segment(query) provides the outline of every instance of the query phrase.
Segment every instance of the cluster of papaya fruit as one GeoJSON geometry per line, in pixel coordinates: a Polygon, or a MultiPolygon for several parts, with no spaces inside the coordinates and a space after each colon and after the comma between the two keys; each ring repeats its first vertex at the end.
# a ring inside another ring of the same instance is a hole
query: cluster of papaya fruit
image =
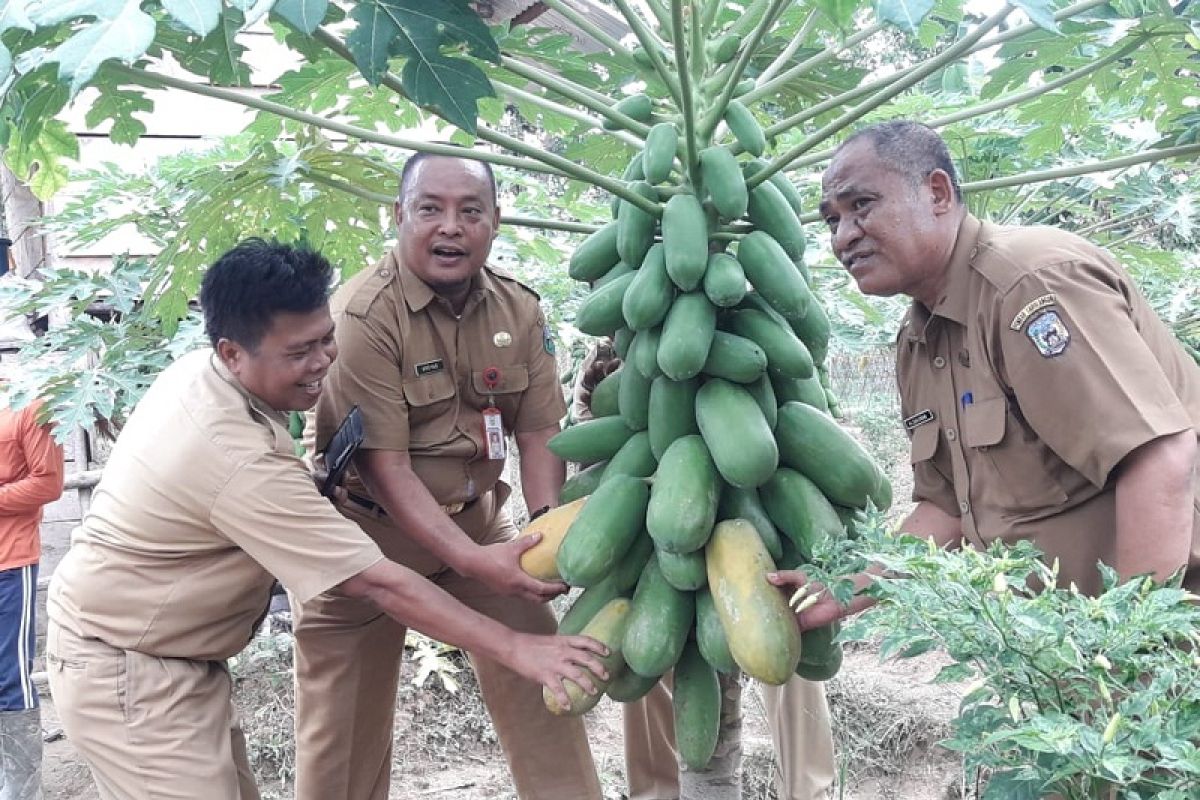
{"type": "MultiPolygon", "coordinates": [[[[765,579],[766,572],[803,565],[821,538],[845,536],[857,509],[890,505],[890,485],[870,456],[835,420],[836,406],[824,364],[830,336],[830,319],[814,294],[805,265],[800,193],[780,172],[749,187],[746,181],[764,168],[765,134],[753,114],[734,98],[721,111],[724,127],[715,126],[706,147],[686,140],[696,126],[678,127],[668,99],[638,94],[614,107],[643,127],[645,146],[625,170],[626,185],[648,204],[618,198],[613,205],[613,220],[585,239],[570,259],[569,275],[592,286],[574,321],[583,334],[611,338],[623,365],[597,385],[591,396],[593,419],[567,427],[548,443],[552,453],[583,466],[564,486],[559,507],[530,524],[525,533],[540,532],[544,540],[524,554],[523,567],[534,576],[585,588],[561,621],[560,632],[589,634],[608,645],[610,680],[596,682],[615,701],[636,701],[673,668],[677,740],[683,761],[695,769],[707,764],[717,741],[721,701],[717,673],[743,672],[767,684],[782,685],[795,674],[818,681],[833,676],[842,661],[833,626],[801,634],[785,595],[765,579]]],[[[571,707],[562,709],[547,692],[546,703],[554,713],[582,714],[599,700],[568,681],[571,707]]],[[[737,56],[740,38],[725,36],[706,53],[716,66],[737,56]]]]}

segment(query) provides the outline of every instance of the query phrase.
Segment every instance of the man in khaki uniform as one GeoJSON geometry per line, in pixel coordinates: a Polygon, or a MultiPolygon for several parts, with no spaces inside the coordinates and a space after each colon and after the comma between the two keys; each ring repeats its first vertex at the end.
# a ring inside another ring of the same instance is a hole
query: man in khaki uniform
{"type": "MultiPolygon", "coordinates": [[[[395,210],[400,242],[384,259],[337,290],[333,303],[342,358],[331,370],[316,416],[316,441],[321,446],[351,405],[361,408],[367,438],[347,482],[350,499],[342,511],[362,527],[386,555],[424,575],[469,606],[520,631],[551,633],[557,624],[545,602],[567,589],[561,582],[540,582],[521,572],[518,561],[528,542],[512,540],[516,533],[504,504],[510,490],[500,479],[510,433],[518,444],[523,495],[531,511],[556,505],[566,468],[545,446],[566,411],[553,354],[553,341],[533,291],[485,265],[499,221],[494,180],[487,165],[464,159],[415,154],[405,166],[395,210]]],[[[295,605],[297,664],[297,800],[384,800],[388,794],[394,709],[405,627],[355,598],[327,594],[295,605]]],[[[492,658],[473,655],[472,662],[518,792],[524,800],[597,800],[602,795],[581,719],[553,717],[545,708],[540,688],[492,658]]]]}
{"type": "MultiPolygon", "coordinates": [[[[783,686],[759,685],[778,767],[774,777],[776,796],[781,800],[822,800],[835,779],[835,767],[831,724],[823,685],[796,676],[783,686]]],[[[674,712],[668,676],[641,699],[622,706],[625,763],[628,800],[678,800],[681,794],[680,770],[686,768],[679,762],[674,731],[674,712]]],[[[578,421],[592,419],[591,398],[596,385],[621,364],[606,339],[594,344],[579,367],[579,374],[573,387],[572,416],[578,421]]],[[[741,759],[739,752],[715,754],[717,759],[741,759]]]]}
{"type": "MultiPolygon", "coordinates": [[[[1101,588],[1096,562],[1103,561],[1125,578],[1147,573],[1162,581],[1186,565],[1185,586],[1200,590],[1200,477],[1197,473],[1197,432],[1200,428],[1200,372],[1110,255],[1076,236],[1051,228],[998,227],[967,214],[945,144],[928,127],[898,120],[864,129],[842,145],[824,176],[821,212],[831,231],[834,253],[867,295],[907,294],[914,300],[897,340],[897,373],[905,426],[911,438],[916,508],[903,527],[947,545],[1028,538],[1061,567],[1059,582],[1093,594],[1101,588]]],[[[806,628],[844,612],[831,602],[816,605],[801,617],[806,628]]],[[[851,603],[851,612],[868,604],[860,597],[851,603]]],[[[779,583],[795,583],[794,576],[781,576],[779,583]]]]}
{"type": "Polygon", "coordinates": [[[386,559],[376,545],[317,492],[306,466],[294,454],[284,414],[313,405],[337,353],[327,299],[332,267],[316,253],[250,239],[224,255],[206,274],[201,292],[207,331],[215,349],[188,354],[163,372],[134,411],[114,447],[81,534],[55,572],[49,591],[48,680],[65,730],[89,764],[104,800],[254,800],[258,798],[231,698],[231,681],[224,660],[245,647],[266,611],[273,575],[304,600],[334,588],[441,639],[470,647],[561,693],[561,677],[576,679],[603,646],[583,637],[539,637],[518,633],[465,606],[412,571],[386,559]]]}

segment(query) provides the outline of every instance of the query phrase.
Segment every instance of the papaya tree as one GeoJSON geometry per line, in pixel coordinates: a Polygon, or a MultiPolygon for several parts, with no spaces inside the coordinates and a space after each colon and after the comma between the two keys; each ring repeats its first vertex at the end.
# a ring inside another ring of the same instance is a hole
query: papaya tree
{"type": "MultiPolygon", "coordinates": [[[[919,117],[960,146],[968,196],[1034,202],[1021,188],[1169,160],[1185,169],[1200,151],[1200,122],[1192,106],[1200,65],[1200,13],[1188,3],[1144,0],[1014,0],[977,15],[955,0],[742,0],[616,0],[604,5],[629,31],[619,39],[564,0],[542,0],[602,48],[581,58],[569,37],[533,27],[488,29],[465,0],[433,4],[416,0],[7,0],[0,8],[0,75],[6,76],[3,139],[7,164],[43,196],[64,186],[77,143],[55,114],[75,102],[116,141],[135,142],[156,91],[183,92],[258,111],[246,134],[256,143],[239,168],[193,204],[181,230],[164,232],[162,253],[145,273],[120,285],[126,319],[143,320],[146,351],[173,339],[210,255],[246,233],[281,233],[328,249],[360,242],[391,198],[399,153],[418,151],[476,158],[509,172],[546,177],[557,196],[591,204],[573,219],[508,216],[509,225],[583,234],[566,271],[588,288],[573,323],[585,335],[610,336],[626,363],[609,389],[616,403],[606,416],[565,430],[550,446],[565,459],[601,463],[568,489],[586,497],[580,520],[603,514],[612,532],[607,549],[568,529],[555,566],[593,604],[599,591],[633,597],[626,612],[606,614],[606,636],[623,644],[626,698],[678,662],[677,710],[689,723],[680,741],[691,797],[732,797],[733,758],[736,729],[726,672],[740,670],[768,683],[835,672],[840,653],[828,643],[803,647],[784,601],[745,577],[805,561],[819,540],[842,537],[855,510],[889,505],[891,487],[871,458],[833,421],[838,410],[825,367],[833,327],[807,245],[815,237],[814,179],[839,139],[861,122],[901,115],[919,117]],[[250,71],[237,32],[265,21],[300,61],[267,97],[246,90],[250,71]],[[1004,174],[976,157],[998,119],[1009,127],[1026,171],[1004,174]],[[284,220],[257,216],[254,196],[302,186],[304,198],[284,220]],[[450,144],[414,138],[403,131],[430,117],[445,124],[450,144]],[[1109,133],[1113,121],[1141,120],[1154,131],[1151,141],[1109,133]],[[359,234],[343,238],[326,213],[338,205],[359,234]],[[541,136],[512,129],[512,113],[541,136]],[[139,302],[128,301],[131,288],[146,283],[139,302]],[[754,624],[735,624],[751,606],[754,624]],[[636,577],[616,588],[614,574],[636,577]]],[[[87,393],[94,383],[66,380],[49,393],[59,420],[118,413],[123,393],[145,382],[152,363],[112,394],[87,393]]],[[[104,345],[124,360],[131,352],[111,336],[104,345]]],[[[101,339],[100,322],[75,335],[101,339]]],[[[51,302],[33,289],[25,302],[51,302]]]]}

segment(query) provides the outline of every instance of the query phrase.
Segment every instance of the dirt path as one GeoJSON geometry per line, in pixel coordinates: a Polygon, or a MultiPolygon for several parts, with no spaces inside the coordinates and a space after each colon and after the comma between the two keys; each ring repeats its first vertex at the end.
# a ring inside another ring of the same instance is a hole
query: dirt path
{"type": "MultiPolygon", "coordinates": [[[[842,673],[828,687],[842,771],[850,778],[839,800],[946,800],[960,796],[955,785],[961,774],[956,757],[934,745],[947,731],[958,701],[960,688],[928,684],[943,662],[937,655],[880,665],[873,649],[849,651],[842,673]]],[[[462,688],[451,695],[432,680],[421,689],[406,682],[402,687],[395,742],[392,800],[516,800],[500,751],[469,673],[460,673],[462,688]]],[[[262,685],[242,693],[239,702],[256,752],[264,800],[285,800],[291,797],[290,784],[277,778],[280,770],[287,774],[291,744],[290,719],[285,718],[291,688],[267,680],[266,703],[262,685]],[[277,706],[280,715],[254,713],[277,706]]],[[[744,716],[743,800],[774,800],[770,779],[773,758],[760,700],[752,690],[743,699],[744,716]]],[[[622,800],[624,784],[620,705],[605,701],[587,717],[588,728],[606,800],[622,800]]],[[[86,767],[69,741],[63,738],[45,744],[44,779],[47,800],[98,800],[86,767]]],[[[43,730],[52,731],[59,727],[49,694],[43,691],[43,730]]]]}

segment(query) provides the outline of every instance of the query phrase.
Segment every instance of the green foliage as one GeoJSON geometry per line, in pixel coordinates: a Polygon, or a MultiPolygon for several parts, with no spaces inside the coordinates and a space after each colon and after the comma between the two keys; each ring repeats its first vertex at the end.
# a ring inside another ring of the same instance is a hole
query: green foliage
{"type": "Polygon", "coordinates": [[[84,19],[90,21],[77,27],[71,36],[46,55],[46,63],[57,63],[59,77],[70,83],[70,90],[73,95],[91,81],[100,65],[111,58],[130,64],[146,52],[154,38],[155,20],[141,9],[141,0],[60,0],[56,2],[34,0],[27,4],[28,19],[38,26],[51,27],[84,19]]]}
{"type": "Polygon", "coordinates": [[[441,54],[441,43],[446,40],[464,43],[476,57],[496,61],[500,55],[497,45],[481,21],[464,0],[452,0],[434,5],[422,0],[361,0],[350,14],[356,25],[346,42],[361,72],[373,86],[379,84],[387,70],[390,57],[400,55],[407,59],[402,78],[406,93],[419,105],[435,108],[452,123],[472,134],[476,131],[476,103],[479,98],[492,95],[490,84],[480,68],[470,61],[441,54]]]}
{"type": "Polygon", "coordinates": [[[814,559],[825,567],[812,573],[846,600],[853,588],[838,578],[875,562],[886,574],[867,590],[879,603],[844,626],[842,640],[879,639],[882,657],[910,657],[938,648],[953,661],[939,673],[938,681],[971,681],[946,746],[963,753],[968,773],[988,777],[984,800],[1039,797],[1055,792],[1073,800],[1106,798],[1114,786],[1122,798],[1191,798],[1200,790],[1200,760],[1195,743],[1200,737],[1200,660],[1194,654],[1200,639],[1200,605],[1175,582],[1163,586],[1143,577],[1120,584],[1112,570],[1102,566],[1104,593],[1090,598],[1071,588],[1040,590],[1031,587],[1055,585],[1056,572],[1027,541],[1009,548],[998,541],[985,550],[944,551],[918,538],[889,535],[879,514],[859,524],[860,539],[830,544],[814,559]]]}
{"type": "Polygon", "coordinates": [[[64,441],[75,429],[109,421],[119,425],[159,372],[180,355],[198,345],[203,337],[199,319],[190,315],[178,329],[168,330],[160,320],[146,313],[139,299],[150,269],[146,263],[118,261],[110,273],[93,273],[80,270],[47,270],[40,281],[5,280],[0,286],[0,306],[12,315],[41,315],[53,310],[66,313],[69,319],[23,347],[18,354],[16,376],[4,389],[6,403],[19,408],[40,397],[49,398],[50,418],[56,423],[55,436],[64,441]],[[90,313],[100,302],[111,319],[107,322],[90,313]]]}

